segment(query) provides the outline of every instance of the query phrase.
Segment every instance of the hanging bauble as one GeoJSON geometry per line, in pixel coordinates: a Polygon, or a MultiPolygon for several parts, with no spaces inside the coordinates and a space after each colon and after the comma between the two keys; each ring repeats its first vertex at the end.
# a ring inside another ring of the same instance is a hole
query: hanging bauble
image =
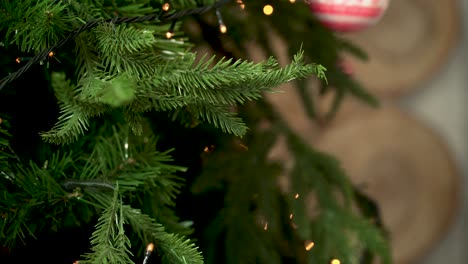
{"type": "Polygon", "coordinates": [[[382,17],[387,7],[390,0],[308,0],[307,2],[310,8],[319,21],[329,29],[340,32],[348,32],[362,30],[375,23],[382,17]]]}

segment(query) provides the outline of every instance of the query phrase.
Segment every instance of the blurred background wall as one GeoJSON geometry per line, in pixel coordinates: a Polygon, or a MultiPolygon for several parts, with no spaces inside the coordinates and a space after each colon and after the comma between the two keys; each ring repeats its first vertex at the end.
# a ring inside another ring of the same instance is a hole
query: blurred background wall
{"type": "Polygon", "coordinates": [[[467,263],[468,255],[468,203],[468,117],[468,106],[466,102],[468,98],[468,41],[467,37],[468,29],[468,0],[459,0],[461,26],[457,45],[446,64],[438,71],[436,75],[414,92],[401,100],[402,107],[419,117],[441,134],[454,154],[460,171],[462,187],[462,200],[456,221],[447,234],[420,263],[429,264],[440,264],[447,263],[460,264],[467,263]]]}

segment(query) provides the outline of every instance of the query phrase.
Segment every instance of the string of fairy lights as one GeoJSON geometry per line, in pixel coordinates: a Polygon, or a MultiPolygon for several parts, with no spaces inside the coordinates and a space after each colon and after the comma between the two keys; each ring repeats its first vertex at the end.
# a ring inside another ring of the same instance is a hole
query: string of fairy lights
{"type": "MultiPolygon", "coordinates": [[[[160,13],[146,16],[128,17],[117,17],[110,19],[97,19],[90,21],[74,30],[65,38],[59,41],[52,46],[44,49],[38,53],[33,57],[19,57],[14,60],[18,63],[26,61],[28,62],[15,72],[10,74],[4,78],[0,80],[0,90],[8,84],[17,79],[28,70],[33,65],[37,63],[42,64],[47,59],[54,57],[56,50],[63,46],[67,42],[77,37],[81,33],[89,29],[97,26],[103,23],[117,24],[128,23],[132,23],[152,21],[158,23],[162,23],[171,21],[172,23],[168,33],[166,33],[166,37],[171,38],[173,35],[172,31],[177,20],[190,15],[204,13],[213,9],[215,9],[221,23],[222,19],[218,9],[232,0],[220,0],[211,5],[187,9],[176,12],[168,12],[170,8],[170,4],[166,3],[162,5],[160,13]]],[[[221,32],[226,32],[227,29],[223,22],[220,26],[221,32]]],[[[16,35],[19,30],[15,30],[16,35]]]]}
{"type": "MultiPolygon", "coordinates": [[[[269,230],[269,223],[267,219],[266,220],[264,216],[260,215],[259,217],[259,221],[258,222],[262,229],[266,232],[269,230]]],[[[304,243],[304,247],[306,251],[310,251],[314,248],[315,244],[316,243],[311,240],[305,240],[304,243]]],[[[215,145],[209,145],[204,147],[203,151],[207,154],[209,154],[213,153],[215,149],[215,145]]],[[[293,229],[297,229],[298,227],[294,221],[294,215],[292,212],[289,214],[290,224],[293,229]]],[[[248,151],[248,146],[244,145],[242,142],[238,141],[236,144],[244,151],[248,151]]],[[[332,258],[328,264],[341,264],[341,260],[337,258],[332,258]]],[[[302,196],[298,193],[293,193],[295,194],[291,197],[295,200],[297,200],[302,196]]],[[[239,2],[241,0],[238,0],[238,4],[239,2]]]]}
{"type": "MultiPolygon", "coordinates": [[[[306,251],[309,251],[313,249],[315,245],[315,243],[311,240],[305,240],[304,243],[304,247],[306,251]]],[[[291,221],[291,226],[295,229],[297,229],[298,228],[296,224],[292,221],[294,217],[294,214],[292,213],[289,214],[289,218],[291,221]]],[[[330,264],[341,264],[341,261],[337,258],[333,258],[330,260],[330,264]]],[[[299,193],[295,193],[293,197],[296,201],[297,200],[300,198],[300,194],[299,193]]],[[[265,229],[268,225],[267,226],[267,222],[265,227],[264,225],[264,230],[267,231],[267,228],[265,229]]]]}
{"type": "MultiPolygon", "coordinates": [[[[222,34],[227,33],[227,28],[221,16],[220,7],[231,1],[232,0],[219,0],[213,5],[202,7],[183,10],[172,14],[168,13],[170,6],[170,4],[166,2],[161,6],[161,14],[137,17],[118,17],[104,20],[100,19],[91,21],[72,31],[65,39],[63,39],[54,45],[41,51],[33,57],[16,57],[15,62],[19,64],[27,61],[26,65],[22,66],[18,71],[12,73],[0,80],[0,90],[8,84],[17,79],[33,65],[38,63],[42,66],[46,59],[54,58],[57,60],[55,51],[70,40],[78,36],[81,32],[85,31],[102,23],[110,23],[114,24],[123,23],[129,23],[149,21],[159,21],[157,22],[173,21],[165,35],[168,40],[174,37],[174,30],[177,20],[185,16],[195,14],[201,14],[215,8],[215,12],[218,19],[219,29],[222,34]]],[[[270,4],[266,4],[263,8],[263,13],[268,16],[272,15],[274,11],[274,7],[270,4]]],[[[236,0],[236,2],[243,11],[245,8],[245,3],[241,0],[236,0]]],[[[288,0],[290,3],[294,3],[300,0],[288,0]]],[[[308,0],[302,0],[307,3],[308,0]]],[[[15,29],[15,33],[19,32],[15,29]]]]}
{"type": "MultiPolygon", "coordinates": [[[[315,243],[311,240],[305,240],[304,243],[304,247],[306,251],[308,251],[312,250],[313,247],[314,249],[315,243]]],[[[268,221],[262,218],[261,221],[263,228],[264,231],[268,231],[269,225],[268,221]]],[[[289,218],[291,221],[291,225],[293,229],[297,229],[299,227],[293,222],[294,214],[292,213],[289,214],[289,218]]],[[[330,261],[330,264],[341,264],[341,262],[340,260],[336,258],[332,258],[330,261]]],[[[295,193],[293,197],[296,201],[300,197],[299,193],[295,193]]]]}
{"type": "MultiPolygon", "coordinates": [[[[219,28],[220,32],[224,34],[225,33],[227,32],[227,28],[224,22],[223,21],[221,13],[219,9],[215,9],[217,10],[215,11],[218,21],[219,28]]],[[[262,10],[264,14],[268,16],[272,15],[274,11],[274,7],[270,4],[267,4],[263,6],[262,10]]],[[[166,38],[171,39],[174,35],[173,31],[175,24],[175,20],[169,29],[166,33],[166,38]]],[[[245,5],[243,1],[241,0],[236,0],[236,2],[240,7],[243,10],[245,10],[245,5]]],[[[163,5],[163,11],[167,11],[169,7],[169,3],[167,3],[163,5]]],[[[287,0],[292,4],[293,4],[297,2],[297,0],[287,0]]],[[[309,1],[305,0],[303,1],[306,3],[309,1]]]]}
{"type": "MultiPolygon", "coordinates": [[[[263,9],[263,13],[268,16],[272,15],[274,11],[274,9],[273,5],[269,4],[265,4],[267,5],[264,5],[263,9]]],[[[296,0],[290,0],[288,1],[292,4],[296,3],[296,0]]],[[[243,0],[238,0],[241,1],[243,0]]]]}

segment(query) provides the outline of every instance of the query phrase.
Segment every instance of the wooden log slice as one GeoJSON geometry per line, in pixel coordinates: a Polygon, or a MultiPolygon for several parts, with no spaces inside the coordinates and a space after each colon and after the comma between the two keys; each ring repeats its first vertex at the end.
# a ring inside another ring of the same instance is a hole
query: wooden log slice
{"type": "Polygon", "coordinates": [[[378,110],[373,110],[333,123],[318,136],[314,144],[318,149],[331,154],[338,158],[354,184],[370,197],[376,201],[380,208],[384,224],[390,233],[391,237],[392,252],[395,264],[412,263],[422,263],[418,259],[434,245],[446,231],[453,218],[458,204],[459,186],[458,174],[451,156],[442,140],[429,128],[420,122],[394,108],[386,107],[378,110]]]}
{"type": "Polygon", "coordinates": [[[395,97],[403,95],[420,86],[426,80],[435,74],[436,70],[445,62],[457,39],[458,27],[457,0],[391,0],[387,11],[381,21],[365,30],[357,32],[344,34],[343,36],[364,50],[369,56],[369,61],[365,62],[350,56],[345,56],[345,61],[349,62],[358,81],[372,92],[382,97],[395,97]]]}

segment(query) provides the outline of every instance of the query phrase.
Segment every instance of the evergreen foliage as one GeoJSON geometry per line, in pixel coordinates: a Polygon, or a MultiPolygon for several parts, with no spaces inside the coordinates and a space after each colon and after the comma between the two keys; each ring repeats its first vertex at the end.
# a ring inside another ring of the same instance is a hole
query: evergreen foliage
{"type": "MultiPolygon", "coordinates": [[[[218,60],[214,66],[210,67],[216,57],[195,64],[195,55],[185,56],[174,61],[166,61],[158,73],[149,72],[144,79],[131,75],[134,69],[136,74],[144,72],[143,68],[132,68],[118,69],[117,72],[125,71],[114,78],[106,79],[86,78],[78,89],[74,89],[65,78],[64,74],[59,73],[52,75],[52,80],[58,100],[61,102],[61,110],[62,114],[57,125],[43,136],[47,141],[55,143],[68,143],[78,138],[89,127],[89,118],[101,115],[119,106],[130,107],[133,112],[143,112],[151,110],[160,111],[168,111],[186,107],[190,109],[195,118],[204,120],[220,128],[225,132],[231,133],[237,136],[243,136],[246,131],[245,125],[229,111],[226,107],[261,98],[261,92],[268,91],[279,84],[314,73],[320,76],[324,76],[324,68],[313,64],[303,65],[301,51],[295,57],[292,63],[284,68],[280,68],[277,62],[272,58],[265,62],[256,64],[246,61],[218,60]],[[169,68],[167,65],[177,63],[169,68]]],[[[127,64],[114,56],[107,61],[120,65],[127,64]]],[[[110,54],[122,54],[118,51],[110,49],[105,51],[110,54]]],[[[140,67],[141,63],[135,59],[134,67],[140,67]]],[[[133,128],[135,132],[139,124],[135,122],[133,128]]],[[[104,67],[114,69],[111,64],[104,67]]]]}
{"type": "MultiPolygon", "coordinates": [[[[2,243],[13,245],[18,240],[26,241],[28,237],[40,232],[47,228],[59,229],[71,224],[80,225],[91,221],[91,216],[104,209],[92,241],[94,253],[87,256],[87,260],[96,263],[114,263],[125,259],[127,237],[122,233],[124,220],[130,224],[143,242],[156,241],[161,253],[171,263],[201,263],[201,257],[192,243],[178,235],[166,233],[162,225],[156,224],[155,220],[137,210],[116,201],[124,197],[130,202],[143,192],[151,192],[153,199],[158,200],[159,210],[173,206],[175,197],[181,187],[181,179],[172,175],[177,171],[183,171],[183,168],[167,164],[171,159],[166,152],[162,153],[155,151],[155,140],[145,136],[136,137],[129,133],[129,127],[112,128],[112,135],[92,137],[96,142],[91,152],[76,154],[69,153],[63,154],[57,153],[41,167],[31,161],[28,167],[17,164],[16,174],[9,178],[2,177],[1,191],[4,198],[1,202],[2,226],[2,243]],[[109,220],[121,219],[117,226],[112,226],[113,222],[108,224],[109,220]],[[42,219],[39,226],[32,216],[42,219]],[[116,252],[117,256],[110,256],[111,252],[116,252]],[[117,255],[120,249],[123,255],[117,255]]],[[[166,214],[161,222],[176,222],[177,218],[170,219],[166,214]]]]}
{"type": "MultiPolygon", "coordinates": [[[[209,28],[217,28],[216,24],[211,19],[197,20],[208,32],[201,32],[205,38],[200,39],[196,36],[192,36],[196,44],[206,43],[222,54],[228,51],[241,58],[247,57],[248,52],[244,44],[249,41],[254,41],[270,56],[279,56],[275,53],[278,44],[276,39],[271,37],[272,32],[286,43],[288,57],[293,57],[300,46],[304,51],[304,62],[318,62],[327,69],[327,80],[321,78],[319,87],[315,87],[321,94],[334,93],[334,101],[327,117],[332,118],[343,99],[349,95],[353,96],[372,106],[378,106],[377,100],[362,87],[350,76],[344,73],[340,65],[341,55],[346,52],[363,59],[367,59],[366,54],[358,47],[322,26],[311,13],[309,7],[301,3],[292,4],[288,1],[278,0],[270,1],[252,1],[245,10],[243,15],[237,15],[235,10],[240,7],[225,8],[223,13],[227,24],[230,25],[230,34],[222,37],[218,40],[208,34],[209,28]],[[262,10],[265,3],[274,6],[274,15],[265,16],[262,10]],[[218,43],[229,43],[226,48],[218,43]]],[[[320,118],[315,111],[307,79],[298,79],[296,88],[302,96],[303,105],[312,119],[320,118]]]]}
{"type": "MultiPolygon", "coordinates": [[[[330,156],[305,147],[307,145],[294,135],[289,134],[289,146],[295,150],[295,164],[292,170],[292,184],[299,194],[305,194],[312,192],[313,198],[317,203],[317,207],[313,208],[313,214],[318,214],[310,224],[306,218],[299,225],[299,233],[305,241],[312,234],[320,254],[311,253],[311,262],[326,262],[334,256],[339,256],[344,262],[356,263],[360,261],[359,256],[354,252],[362,248],[368,248],[372,254],[381,256],[382,263],[391,264],[391,259],[384,232],[374,225],[376,215],[372,215],[368,220],[357,215],[352,206],[358,202],[357,195],[345,173],[340,167],[339,162],[330,156]]],[[[302,202],[293,202],[293,210],[302,211],[311,201],[303,198],[302,202]]],[[[308,215],[302,213],[298,215],[308,215]]]]}
{"type": "Polygon", "coordinates": [[[86,261],[80,261],[80,263],[134,263],[130,258],[131,253],[129,250],[130,242],[124,231],[124,222],[122,202],[118,195],[118,188],[116,188],[112,203],[104,210],[96,225],[96,229],[91,238],[92,250],[93,252],[85,255],[86,261]]]}
{"type": "MultiPolygon", "coordinates": [[[[368,219],[378,219],[377,210],[351,210],[351,205],[375,207],[373,203],[355,191],[337,161],[301,142],[261,99],[263,92],[272,92],[280,84],[305,78],[314,75],[322,80],[322,91],[333,88],[337,95],[332,113],[345,95],[351,94],[375,105],[376,100],[336,66],[339,51],[346,50],[362,56],[362,52],[319,26],[308,13],[282,1],[274,1],[279,10],[292,8],[293,12],[279,12],[282,16],[267,20],[258,13],[263,1],[252,1],[249,13],[238,15],[238,6],[225,6],[224,18],[233,29],[229,35],[214,34],[213,13],[185,21],[199,25],[215,51],[222,54],[201,56],[191,51],[192,45],[184,32],[182,21],[175,22],[173,39],[165,38],[169,25],[158,21],[120,24],[102,23],[76,36],[73,42],[52,53],[42,70],[32,68],[38,83],[25,88],[24,82],[10,83],[0,94],[0,244],[13,251],[36,238],[72,227],[95,226],[87,253],[81,252],[81,263],[137,263],[142,256],[142,250],[147,243],[155,243],[158,262],[174,264],[229,263],[326,263],[332,256],[340,257],[344,263],[357,263],[362,251],[378,256],[387,264],[391,262],[383,232],[368,219]],[[271,145],[281,136],[286,136],[295,162],[290,174],[294,191],[305,196],[310,193],[316,197],[321,213],[309,219],[304,204],[279,190],[276,181],[285,168],[268,160],[271,145]],[[283,37],[289,35],[291,63],[281,68],[269,43],[267,30],[273,24],[283,37]],[[29,89],[40,90],[37,101],[45,101],[37,110],[40,121],[30,120],[10,108],[31,94],[29,89]],[[195,214],[179,216],[177,212],[181,196],[198,197],[214,191],[221,195],[197,207],[195,214]],[[241,47],[253,35],[271,55],[266,61],[254,63],[246,59],[241,47]],[[312,239],[317,245],[312,252],[306,252],[303,242],[312,239]],[[267,131],[258,129],[257,125],[265,117],[272,127],[267,131]],[[225,42],[234,44],[237,54],[229,54],[223,46],[225,42]],[[313,41],[304,41],[303,36],[312,28],[316,33],[313,41]],[[295,21],[300,25],[284,30],[283,21],[295,21]],[[216,150],[212,153],[205,147],[216,142],[216,150]],[[182,220],[197,219],[194,227],[182,220]],[[197,163],[203,146],[207,154],[197,163]],[[203,165],[201,172],[196,170],[194,164],[203,165]],[[247,148],[238,142],[242,136],[247,148]],[[295,224],[289,220],[293,211],[295,224]],[[219,209],[214,202],[223,202],[219,209]],[[209,212],[205,219],[202,212],[209,212]],[[56,105],[48,105],[51,99],[56,105]]],[[[63,1],[2,0],[0,4],[0,31],[3,35],[0,62],[2,76],[17,70],[14,56],[18,55],[20,62],[50,46],[90,20],[164,13],[161,0],[63,1]]],[[[214,0],[172,0],[171,8],[178,10],[214,4],[214,0]]],[[[306,100],[308,96],[303,84],[297,85],[304,96],[304,104],[314,118],[314,109],[306,100]]],[[[198,42],[193,34],[190,41],[198,42]]]]}
{"type": "Polygon", "coordinates": [[[9,126],[8,121],[0,116],[0,167],[1,171],[5,171],[8,165],[8,159],[7,150],[9,147],[9,139],[11,136],[7,130],[9,126]]]}
{"type": "Polygon", "coordinates": [[[207,226],[205,251],[208,263],[283,263],[289,261],[287,257],[292,255],[300,263],[327,263],[334,258],[338,258],[344,263],[366,263],[376,256],[380,256],[382,263],[392,264],[388,243],[385,238],[385,234],[375,223],[378,219],[378,213],[362,206],[372,207],[373,203],[355,190],[336,159],[330,156],[312,149],[296,135],[291,130],[284,121],[278,118],[267,105],[261,103],[259,107],[248,105],[244,111],[250,115],[249,126],[253,126],[266,117],[271,126],[267,131],[261,131],[251,135],[243,144],[249,145],[248,152],[236,141],[220,146],[215,155],[207,155],[204,171],[192,187],[195,193],[214,192],[227,189],[223,208],[217,212],[217,217],[207,226]],[[293,165],[286,165],[275,162],[268,157],[270,148],[280,138],[285,138],[293,165]],[[281,190],[277,183],[285,174],[289,175],[291,186],[291,192],[281,190]],[[307,252],[303,247],[312,240],[315,246],[311,252],[307,252]],[[220,168],[226,168],[223,176],[216,176],[220,168]],[[218,237],[224,237],[224,243],[216,242],[218,237]],[[225,259],[218,252],[228,252],[225,259]],[[372,255],[369,259],[365,259],[366,254],[372,255]]]}

